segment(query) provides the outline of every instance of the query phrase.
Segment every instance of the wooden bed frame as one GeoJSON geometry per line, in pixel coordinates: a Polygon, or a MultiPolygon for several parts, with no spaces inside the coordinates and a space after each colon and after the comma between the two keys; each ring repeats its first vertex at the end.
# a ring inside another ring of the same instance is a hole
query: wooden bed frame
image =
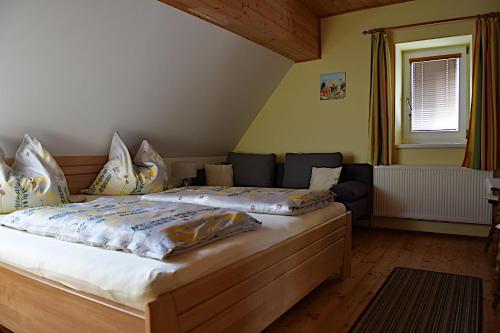
{"type": "MultiPolygon", "coordinates": [[[[160,296],[148,305],[145,311],[140,311],[99,297],[75,290],[10,266],[0,263],[0,324],[16,333],[31,332],[47,333],[70,332],[170,333],[199,332],[258,332],[265,328],[321,283],[333,275],[343,279],[350,275],[351,255],[351,213],[347,212],[333,219],[257,253],[160,296]]],[[[85,157],[61,157],[57,158],[67,177],[71,193],[76,193],[90,185],[107,158],[103,156],[85,157]]]]}

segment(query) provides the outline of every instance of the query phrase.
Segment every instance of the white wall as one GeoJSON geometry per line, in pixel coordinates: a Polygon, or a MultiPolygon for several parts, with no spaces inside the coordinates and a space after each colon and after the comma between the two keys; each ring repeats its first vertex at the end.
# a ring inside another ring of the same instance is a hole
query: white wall
{"type": "Polygon", "coordinates": [[[68,155],[107,154],[112,133],[117,129],[131,149],[136,149],[142,138],[148,138],[164,156],[203,156],[224,154],[232,149],[291,65],[290,61],[256,44],[154,0],[0,0],[0,145],[11,157],[25,132],[37,136],[54,155],[68,155]]]}

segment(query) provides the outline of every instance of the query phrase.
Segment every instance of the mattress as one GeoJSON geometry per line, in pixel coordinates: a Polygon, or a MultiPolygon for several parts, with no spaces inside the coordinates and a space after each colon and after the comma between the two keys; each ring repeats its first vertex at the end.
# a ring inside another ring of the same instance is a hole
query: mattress
{"type": "Polygon", "coordinates": [[[191,252],[161,261],[137,256],[130,253],[114,251],[73,243],[69,243],[52,238],[35,235],[0,226],[0,262],[4,263],[62,284],[71,288],[101,297],[143,311],[146,305],[162,294],[168,292],[237,261],[338,216],[346,211],[345,206],[339,203],[333,203],[324,208],[298,216],[283,216],[259,214],[249,214],[263,223],[259,230],[236,235],[199,248],[191,252]]]}

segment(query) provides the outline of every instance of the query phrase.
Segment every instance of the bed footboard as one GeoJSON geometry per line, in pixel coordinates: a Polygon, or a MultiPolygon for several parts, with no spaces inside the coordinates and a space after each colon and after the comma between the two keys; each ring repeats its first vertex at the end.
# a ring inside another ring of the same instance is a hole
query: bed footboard
{"type": "Polygon", "coordinates": [[[96,296],[75,291],[60,284],[17,269],[8,265],[0,264],[0,325],[16,333],[50,333],[87,332],[91,333],[100,332],[105,333],[124,332],[129,333],[144,332],[145,314],[141,312],[100,298],[96,296]]]}
{"type": "Polygon", "coordinates": [[[92,295],[83,293],[4,264],[0,264],[0,325],[17,333],[57,333],[76,332],[129,333],[240,332],[258,332],[265,328],[321,283],[333,275],[343,279],[349,277],[351,264],[351,213],[347,212],[336,218],[289,239],[161,296],[149,305],[144,313],[92,295]]]}
{"type": "Polygon", "coordinates": [[[351,213],[349,212],[246,259],[236,263],[164,295],[149,305],[147,321],[151,323],[147,333],[163,333],[257,332],[261,331],[289,309],[312,290],[332,275],[344,279],[350,275],[351,261],[351,213]]]}

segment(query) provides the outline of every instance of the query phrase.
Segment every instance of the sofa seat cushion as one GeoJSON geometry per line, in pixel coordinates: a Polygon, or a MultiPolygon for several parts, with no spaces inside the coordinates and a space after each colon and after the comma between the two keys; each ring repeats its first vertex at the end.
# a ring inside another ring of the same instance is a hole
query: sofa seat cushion
{"type": "Polygon", "coordinates": [[[342,161],[343,157],[341,153],[306,153],[302,154],[292,153],[287,153],[285,158],[284,171],[283,187],[288,188],[293,188],[302,189],[309,188],[311,177],[313,167],[322,168],[336,168],[342,166],[342,161]]]}
{"type": "Polygon", "coordinates": [[[357,181],[346,181],[332,186],[331,190],[336,194],[336,200],[343,202],[345,201],[349,202],[357,200],[366,196],[370,193],[371,188],[370,185],[357,181]]]}

